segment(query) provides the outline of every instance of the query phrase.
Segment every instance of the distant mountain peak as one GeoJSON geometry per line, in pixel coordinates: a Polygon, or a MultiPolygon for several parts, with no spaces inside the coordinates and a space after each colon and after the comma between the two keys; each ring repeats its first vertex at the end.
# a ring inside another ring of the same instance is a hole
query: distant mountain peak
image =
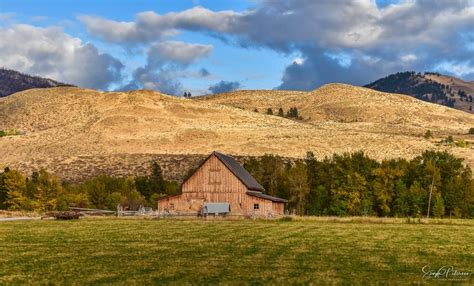
{"type": "Polygon", "coordinates": [[[413,71],[400,72],[384,77],[364,86],[379,91],[409,95],[425,101],[443,105],[474,114],[474,82],[469,82],[450,76],[443,75],[439,73],[433,72],[418,73],[413,71]]]}
{"type": "Polygon", "coordinates": [[[39,76],[33,76],[16,71],[4,68],[0,68],[0,97],[4,97],[20,91],[35,88],[47,88],[61,86],[71,86],[73,85],[61,83],[51,79],[38,77],[39,76]]]}

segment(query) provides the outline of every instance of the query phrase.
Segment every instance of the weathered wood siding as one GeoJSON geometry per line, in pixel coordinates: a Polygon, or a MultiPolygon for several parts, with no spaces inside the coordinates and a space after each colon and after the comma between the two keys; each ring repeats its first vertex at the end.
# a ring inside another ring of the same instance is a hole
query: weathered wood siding
{"type": "Polygon", "coordinates": [[[230,211],[234,214],[245,214],[243,204],[246,196],[247,188],[217,157],[213,155],[182,185],[183,198],[190,200],[201,200],[211,202],[228,202],[230,205],[230,211]]]}
{"type": "Polygon", "coordinates": [[[271,213],[274,215],[283,215],[284,203],[277,203],[264,199],[251,196],[245,193],[249,190],[215,155],[211,155],[182,186],[182,195],[171,197],[159,200],[159,211],[168,210],[175,213],[198,213],[204,202],[226,202],[230,204],[230,211],[232,215],[257,216],[265,216],[271,213]],[[255,209],[255,204],[258,204],[258,209],[255,209]]]}
{"type": "Polygon", "coordinates": [[[217,157],[213,155],[182,185],[182,192],[190,195],[195,195],[202,198],[202,195],[211,193],[215,194],[230,193],[238,193],[245,194],[247,187],[223,164],[217,157]]]}
{"type": "Polygon", "coordinates": [[[283,215],[284,213],[284,208],[285,204],[282,202],[272,202],[272,206],[273,212],[275,215],[283,215]]]}
{"type": "Polygon", "coordinates": [[[254,215],[257,216],[266,216],[270,213],[274,213],[272,211],[272,201],[252,196],[248,195],[246,197],[246,214],[250,216],[254,215]],[[258,209],[255,209],[255,204],[258,204],[258,209]]]}
{"type": "Polygon", "coordinates": [[[191,213],[193,212],[197,214],[200,210],[200,206],[196,207],[193,209],[190,205],[187,200],[183,199],[182,195],[177,195],[179,196],[173,196],[161,199],[158,202],[158,208],[159,212],[168,211],[174,213],[191,213]]]}

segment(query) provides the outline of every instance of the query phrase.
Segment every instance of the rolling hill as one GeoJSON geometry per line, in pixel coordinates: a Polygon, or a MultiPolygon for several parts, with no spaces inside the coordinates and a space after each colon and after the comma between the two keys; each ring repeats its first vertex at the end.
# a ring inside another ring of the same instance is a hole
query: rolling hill
{"type": "Polygon", "coordinates": [[[464,81],[460,79],[436,73],[425,72],[424,74],[412,72],[402,72],[387,76],[371,83],[366,85],[365,87],[385,92],[398,93],[412,96],[422,100],[447,106],[471,113],[474,113],[474,82],[464,81]]]}
{"type": "Polygon", "coordinates": [[[330,84],[311,92],[279,91],[241,91],[192,99],[179,98],[145,90],[126,92],[102,92],[71,87],[26,90],[0,99],[0,130],[13,129],[24,135],[0,137],[0,164],[15,167],[27,172],[43,167],[66,179],[75,180],[103,173],[115,175],[137,174],[145,172],[151,159],[157,159],[176,176],[183,175],[188,167],[213,150],[240,156],[257,156],[270,153],[292,158],[305,156],[306,151],[313,151],[319,158],[337,153],[363,150],[377,159],[400,157],[412,158],[427,149],[449,149],[456,154],[467,159],[471,165],[474,161],[472,147],[464,148],[442,146],[436,143],[447,135],[461,136],[471,140],[466,134],[467,130],[474,125],[474,115],[441,106],[428,103],[406,96],[383,93],[364,88],[338,84],[330,84]],[[295,120],[264,114],[268,107],[275,109],[297,107],[303,119],[295,120]],[[424,139],[423,135],[430,128],[436,138],[429,140],[424,139]]]}
{"type": "Polygon", "coordinates": [[[9,95],[21,91],[34,88],[47,88],[61,86],[72,86],[67,84],[61,83],[50,79],[27,75],[16,71],[2,68],[0,68],[0,97],[8,96],[9,95]]]}

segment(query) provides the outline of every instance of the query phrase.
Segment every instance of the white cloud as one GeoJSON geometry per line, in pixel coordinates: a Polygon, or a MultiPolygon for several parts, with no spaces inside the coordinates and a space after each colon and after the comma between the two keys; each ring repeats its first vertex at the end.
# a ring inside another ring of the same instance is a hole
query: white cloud
{"type": "Polygon", "coordinates": [[[293,59],[293,63],[300,65],[302,65],[304,63],[304,59],[300,57],[297,57],[293,59]]]}
{"type": "Polygon", "coordinates": [[[471,74],[474,74],[474,65],[467,61],[463,62],[457,62],[449,61],[447,62],[443,62],[439,64],[435,67],[435,71],[436,70],[453,74],[457,76],[463,76],[471,74]]]}
{"type": "Polygon", "coordinates": [[[153,59],[153,61],[161,63],[169,62],[173,62],[181,64],[186,65],[190,64],[194,62],[198,59],[209,55],[212,51],[213,47],[211,45],[191,44],[186,43],[177,41],[166,41],[157,43],[151,46],[148,53],[149,58],[153,59]]]}
{"type": "Polygon", "coordinates": [[[414,54],[405,54],[400,57],[401,61],[405,62],[409,63],[407,62],[412,62],[417,60],[417,56],[414,54]]]}
{"type": "Polygon", "coordinates": [[[0,28],[0,61],[4,67],[20,71],[26,73],[50,78],[56,80],[77,85],[83,87],[106,89],[109,84],[120,79],[121,75],[121,70],[123,66],[121,62],[108,54],[100,53],[94,45],[82,42],[81,40],[64,33],[60,28],[55,27],[45,28],[41,28],[29,25],[15,25],[8,27],[0,28]]]}
{"type": "MultiPolygon", "coordinates": [[[[164,93],[174,95],[179,95],[184,91],[178,77],[186,77],[186,69],[189,64],[193,63],[202,58],[209,55],[213,47],[209,45],[193,44],[175,41],[168,41],[153,44],[148,48],[147,57],[147,62],[145,66],[137,68],[134,72],[132,81],[121,88],[122,90],[142,88],[158,90],[164,93]]],[[[208,70],[202,70],[202,75],[209,75],[208,70]]]]}
{"type": "Polygon", "coordinates": [[[85,15],[80,16],[79,19],[86,27],[90,34],[97,36],[107,41],[117,43],[134,44],[154,42],[163,38],[163,37],[176,35],[179,29],[192,30],[197,30],[208,29],[214,31],[224,32],[229,31],[233,21],[233,17],[241,14],[231,11],[214,12],[201,7],[195,7],[191,9],[176,13],[174,12],[163,15],[158,14],[152,11],[143,12],[136,15],[136,20],[133,22],[123,22],[115,21],[93,16],[85,15]]]}

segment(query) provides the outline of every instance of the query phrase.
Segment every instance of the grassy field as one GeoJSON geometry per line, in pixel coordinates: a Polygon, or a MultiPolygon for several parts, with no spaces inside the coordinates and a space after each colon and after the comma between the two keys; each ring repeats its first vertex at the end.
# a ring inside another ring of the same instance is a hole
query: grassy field
{"type": "MultiPolygon", "coordinates": [[[[40,221],[6,222],[0,223],[0,285],[41,284],[79,285],[102,284],[140,285],[159,284],[185,285],[190,284],[227,284],[252,285],[325,284],[430,284],[436,281],[446,285],[446,281],[423,278],[422,268],[426,265],[435,270],[449,264],[459,271],[474,271],[474,221],[463,220],[408,224],[392,220],[313,219],[286,221],[252,221],[246,220],[232,221],[117,219],[82,219],[78,221],[40,221]]],[[[472,274],[462,284],[473,283],[474,278],[472,274]]]]}

